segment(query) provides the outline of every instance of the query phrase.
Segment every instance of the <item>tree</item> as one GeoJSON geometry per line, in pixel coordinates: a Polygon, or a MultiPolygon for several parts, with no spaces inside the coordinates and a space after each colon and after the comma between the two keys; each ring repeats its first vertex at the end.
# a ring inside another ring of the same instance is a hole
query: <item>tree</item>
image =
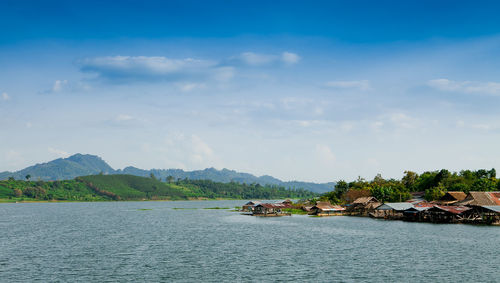
{"type": "Polygon", "coordinates": [[[27,181],[29,181],[31,177],[30,173],[29,175],[28,173],[25,177],[27,181]]]}
{"type": "Polygon", "coordinates": [[[156,180],[156,178],[154,174],[152,173],[150,173],[150,178],[156,180]]]}
{"type": "Polygon", "coordinates": [[[401,180],[404,186],[410,191],[414,191],[416,187],[416,183],[419,176],[418,175],[418,174],[412,171],[404,171],[405,175],[401,180]]]}
{"type": "Polygon", "coordinates": [[[22,195],[22,191],[19,189],[17,188],[13,190],[14,192],[15,197],[21,197],[22,195]]]}
{"type": "Polygon", "coordinates": [[[374,178],[373,182],[375,185],[379,185],[379,186],[384,184],[385,182],[385,181],[381,174],[377,174],[374,178]]]}
{"type": "Polygon", "coordinates": [[[168,183],[172,183],[174,181],[174,177],[170,175],[166,178],[168,183]]]}
{"type": "Polygon", "coordinates": [[[496,185],[494,181],[490,179],[481,178],[474,182],[471,188],[471,191],[493,191],[496,189],[496,185]]]}

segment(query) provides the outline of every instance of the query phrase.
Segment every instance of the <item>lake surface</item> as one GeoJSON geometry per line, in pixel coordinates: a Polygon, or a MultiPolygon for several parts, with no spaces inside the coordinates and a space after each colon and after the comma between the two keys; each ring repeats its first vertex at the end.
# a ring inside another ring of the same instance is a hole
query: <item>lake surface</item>
{"type": "Polygon", "coordinates": [[[272,281],[369,282],[442,282],[455,281],[500,282],[500,227],[417,223],[378,220],[355,217],[331,217],[319,218],[304,216],[265,218],[247,216],[226,210],[178,209],[173,208],[231,207],[243,205],[245,201],[188,201],[182,202],[125,202],[0,204],[0,280],[6,282],[24,282],[28,281],[59,282],[173,281],[190,282],[250,281],[265,282],[272,281]]]}

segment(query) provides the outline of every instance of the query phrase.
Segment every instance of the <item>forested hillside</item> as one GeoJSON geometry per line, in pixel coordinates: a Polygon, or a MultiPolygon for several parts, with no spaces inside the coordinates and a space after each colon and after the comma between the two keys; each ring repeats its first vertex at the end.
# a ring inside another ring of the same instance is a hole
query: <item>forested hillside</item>
{"type": "Polygon", "coordinates": [[[160,181],[153,175],[149,178],[130,175],[93,175],[89,176],[78,177],[73,180],[57,181],[24,181],[11,178],[0,182],[0,199],[13,201],[32,200],[59,200],[82,201],[117,200],[182,200],[203,198],[212,199],[218,198],[241,199],[260,199],[269,198],[273,199],[286,198],[306,198],[316,196],[311,192],[302,189],[296,190],[275,186],[262,186],[258,184],[247,185],[234,182],[230,183],[219,183],[207,180],[191,180],[187,179],[167,182],[160,181]]]}

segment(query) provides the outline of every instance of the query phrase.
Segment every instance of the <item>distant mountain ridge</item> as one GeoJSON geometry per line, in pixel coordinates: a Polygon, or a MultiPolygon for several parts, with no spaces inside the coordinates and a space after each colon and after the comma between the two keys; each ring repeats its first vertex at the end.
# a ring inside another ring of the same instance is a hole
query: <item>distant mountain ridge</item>
{"type": "Polygon", "coordinates": [[[251,184],[256,183],[263,185],[269,184],[282,186],[288,188],[302,188],[313,192],[320,193],[333,190],[335,183],[319,183],[295,181],[289,181],[285,182],[268,175],[258,177],[252,174],[239,172],[227,169],[218,170],[214,168],[208,168],[203,170],[187,171],[180,169],[157,169],[145,170],[130,166],[123,169],[115,170],[99,157],[94,155],[84,154],[76,154],[67,158],[61,158],[45,163],[37,164],[15,172],[0,172],[0,180],[4,180],[14,176],[15,179],[24,179],[26,175],[30,175],[32,180],[40,179],[45,181],[50,180],[64,180],[73,179],[80,176],[94,175],[99,173],[108,174],[126,174],[138,176],[149,177],[152,172],[157,178],[165,180],[169,175],[177,179],[186,179],[200,180],[207,179],[216,182],[221,182],[225,183],[234,182],[251,184]]]}

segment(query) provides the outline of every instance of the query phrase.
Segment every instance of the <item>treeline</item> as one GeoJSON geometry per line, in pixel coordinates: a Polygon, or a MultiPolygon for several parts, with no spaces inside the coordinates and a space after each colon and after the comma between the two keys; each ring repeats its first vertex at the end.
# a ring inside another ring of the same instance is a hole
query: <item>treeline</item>
{"type": "Polygon", "coordinates": [[[130,175],[107,175],[102,174],[78,177],[73,180],[57,181],[29,181],[29,175],[25,181],[10,179],[0,182],[0,199],[9,199],[13,201],[34,200],[59,200],[82,201],[123,200],[185,200],[195,198],[204,198],[213,199],[217,198],[238,199],[272,199],[295,198],[308,198],[316,196],[313,192],[301,189],[289,189],[279,186],[263,186],[259,184],[221,183],[205,180],[193,180],[168,178],[165,182],[159,181],[153,174],[149,178],[130,175]]]}
{"type": "Polygon", "coordinates": [[[7,179],[9,180],[0,181],[0,199],[23,200],[59,200],[82,201],[90,201],[107,200],[112,199],[105,196],[98,194],[85,184],[75,180],[53,181],[27,181],[15,180],[12,178],[7,179]]]}
{"type": "Polygon", "coordinates": [[[350,203],[359,197],[368,196],[374,196],[379,200],[385,202],[396,202],[405,201],[411,198],[411,192],[424,192],[424,198],[429,201],[440,199],[447,191],[462,191],[466,193],[473,191],[493,191],[500,190],[500,182],[496,177],[496,169],[489,170],[481,169],[476,171],[468,170],[463,170],[459,172],[451,172],[445,169],[437,171],[430,171],[420,174],[410,171],[405,171],[402,180],[390,179],[384,179],[379,173],[371,182],[359,177],[356,181],[348,183],[342,180],[338,182],[334,191],[324,194],[321,198],[330,202],[339,204],[350,203]]]}
{"type": "Polygon", "coordinates": [[[202,195],[209,198],[223,198],[246,199],[270,199],[293,198],[308,198],[313,197],[316,195],[309,191],[302,189],[289,189],[282,186],[272,185],[261,185],[257,183],[248,184],[235,182],[223,183],[214,182],[210,180],[193,180],[185,178],[187,179],[180,179],[175,182],[176,185],[189,188],[198,195],[202,195]]]}

